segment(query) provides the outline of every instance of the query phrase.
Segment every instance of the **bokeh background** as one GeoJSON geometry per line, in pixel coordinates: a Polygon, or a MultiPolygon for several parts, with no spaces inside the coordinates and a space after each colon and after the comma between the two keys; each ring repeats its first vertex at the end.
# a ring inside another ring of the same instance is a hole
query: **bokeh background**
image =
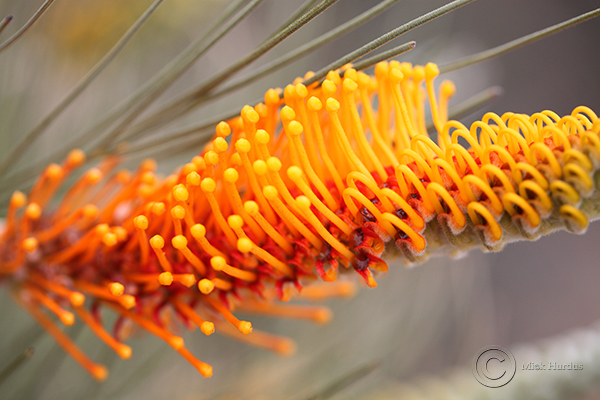
{"type": "MultiPolygon", "coordinates": [[[[536,361],[531,349],[545,348],[567,334],[557,349],[581,348],[561,355],[567,361],[587,355],[581,375],[558,371],[546,381],[528,382],[519,371],[510,392],[476,391],[467,385],[478,385],[472,377],[452,394],[457,398],[496,396],[507,398],[600,398],[582,374],[597,374],[600,342],[597,334],[585,342],[571,331],[590,328],[600,317],[600,224],[592,223],[584,236],[560,232],[533,242],[510,243],[501,253],[485,254],[477,250],[456,261],[441,256],[409,270],[398,260],[390,260],[390,272],[378,279],[378,289],[362,288],[354,299],[329,301],[336,318],[325,327],[302,322],[251,317],[255,327],[295,339],[299,350],[287,360],[216,335],[207,338],[197,332],[183,333],[189,349],[201,359],[214,365],[215,377],[206,380],[161,341],[146,334],[130,341],[135,354],[131,360],[119,361],[88,332],[77,326],[67,330],[93,358],[111,366],[109,381],[99,385],[62,352],[11,300],[6,286],[0,292],[0,369],[30,345],[37,353],[0,386],[0,398],[13,399],[132,399],[306,399],[337,379],[374,361],[381,366],[333,398],[446,398],[446,388],[458,379],[448,371],[468,372],[475,353],[484,346],[501,345],[524,356],[516,361],[536,361]],[[569,390],[554,390],[551,383],[570,382],[569,390]]],[[[100,58],[150,4],[149,0],[59,0],[20,41],[0,55],[0,160],[8,155],[19,136],[31,129],[100,58]]],[[[547,108],[564,115],[582,103],[600,112],[600,50],[600,21],[593,20],[498,58],[441,77],[455,81],[458,91],[451,104],[457,104],[491,86],[502,86],[504,95],[462,121],[469,124],[487,111],[533,113],[547,108]]],[[[227,0],[167,0],[121,54],[29,151],[16,170],[43,156],[99,119],[104,113],[148,79],[194,40],[227,4],[227,0]]],[[[418,48],[401,59],[415,63],[448,62],[498,45],[598,7],[597,0],[479,0],[396,40],[394,44],[416,39],[418,48]]],[[[165,133],[254,101],[269,87],[283,86],[307,70],[315,70],[393,28],[445,3],[441,1],[404,0],[361,28],[238,93],[216,101],[165,127],[165,133]]],[[[230,64],[257,45],[303,2],[266,0],[160,98],[158,105],[230,64]]],[[[343,0],[241,73],[245,73],[336,26],[378,3],[370,0],[343,0]]],[[[0,0],[0,15],[16,15],[3,37],[7,37],[32,14],[41,2],[30,0],[0,0]]],[[[196,148],[160,162],[163,173],[185,162],[200,149],[196,148]]],[[[14,188],[4,186],[0,197],[6,200],[14,188]]]]}

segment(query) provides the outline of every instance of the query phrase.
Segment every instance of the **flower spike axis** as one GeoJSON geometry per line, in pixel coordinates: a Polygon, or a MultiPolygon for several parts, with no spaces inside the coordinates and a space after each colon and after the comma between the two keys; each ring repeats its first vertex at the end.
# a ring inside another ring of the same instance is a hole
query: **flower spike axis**
{"type": "Polygon", "coordinates": [[[600,164],[600,122],[595,113],[583,105],[562,118],[549,110],[530,115],[488,113],[469,127],[448,118],[447,104],[455,89],[450,82],[442,83],[437,93],[433,83],[439,72],[436,65],[414,66],[394,61],[378,63],[373,77],[348,67],[340,71],[330,71],[322,84],[303,85],[301,78],[281,91],[268,91],[262,104],[244,107],[239,117],[217,124],[215,138],[188,164],[164,179],[155,175],[155,162],[146,161],[133,173],[115,169],[118,164],[110,158],[81,176],[55,208],[48,205],[67,176],[84,162],[81,151],[73,151],[61,165],[49,165],[27,196],[15,191],[10,203],[0,249],[0,275],[14,286],[16,299],[94,378],[103,379],[107,370],[86,357],[46,313],[54,314],[62,324],[71,325],[77,317],[124,359],[131,355],[121,323],[115,324],[114,335],[108,334],[99,313],[86,310],[106,307],[164,340],[207,377],[213,369],[186,350],[183,339],[173,333],[176,321],[197,326],[207,335],[220,332],[286,354],[294,348],[290,341],[255,331],[250,322],[237,319],[235,310],[327,322],[330,313],[319,306],[281,305],[292,296],[318,291],[320,297],[337,296],[348,281],[339,277],[354,270],[368,286],[375,287],[377,275],[389,268],[384,260],[399,256],[408,264],[421,262],[431,255],[455,255],[472,248],[498,250],[509,241],[534,238],[560,228],[581,233],[597,215],[598,194],[595,174],[600,164]],[[429,106],[438,136],[431,138],[425,127],[425,109],[429,106]]]}

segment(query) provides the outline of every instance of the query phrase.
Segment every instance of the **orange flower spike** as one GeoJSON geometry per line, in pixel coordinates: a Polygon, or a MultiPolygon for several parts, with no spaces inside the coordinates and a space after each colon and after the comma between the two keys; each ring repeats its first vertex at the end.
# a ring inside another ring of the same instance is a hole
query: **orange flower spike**
{"type": "Polygon", "coordinates": [[[163,237],[159,235],[155,235],[149,241],[150,245],[154,251],[163,270],[167,272],[172,272],[172,267],[170,263],[167,259],[163,250],[165,243],[163,237]]]}
{"type": "MultiPolygon", "coordinates": [[[[308,155],[300,137],[304,131],[302,124],[292,119],[285,127],[286,131],[291,139],[291,143],[296,149],[299,155],[301,164],[309,179],[324,199],[328,208],[335,211],[339,208],[339,204],[333,197],[322,181],[317,175],[309,159],[308,155]]],[[[284,107],[281,113],[288,112],[292,109],[284,107]]]]}
{"type": "Polygon", "coordinates": [[[305,101],[309,94],[308,90],[304,84],[299,83],[295,85],[295,96],[297,100],[295,108],[298,119],[305,129],[305,138],[307,154],[310,163],[319,179],[323,179],[324,177],[323,166],[318,154],[318,146],[317,146],[313,130],[309,119],[307,107],[305,101]]]}
{"type": "Polygon", "coordinates": [[[218,202],[214,194],[216,187],[216,183],[213,179],[209,178],[202,179],[202,181],[200,186],[207,198],[211,208],[213,212],[213,215],[218,225],[224,234],[231,245],[234,246],[237,240],[235,234],[228,225],[222,213],[218,202]]]}
{"type": "MultiPolygon", "coordinates": [[[[242,161],[245,170],[250,182],[250,186],[258,203],[259,203],[265,215],[264,216],[271,224],[275,224],[277,221],[274,212],[263,195],[262,190],[247,153],[250,151],[251,145],[249,141],[242,138],[235,143],[235,147],[242,161]]],[[[258,143],[259,133],[257,131],[256,137],[258,143]]]]}
{"type": "Polygon", "coordinates": [[[238,319],[233,315],[229,309],[218,300],[214,299],[210,297],[206,297],[207,301],[213,309],[220,313],[227,321],[245,335],[252,333],[252,324],[247,321],[242,321],[238,319]]]}
{"type": "Polygon", "coordinates": [[[215,330],[214,323],[203,320],[190,306],[179,299],[175,299],[174,302],[176,308],[187,318],[194,322],[206,336],[209,336],[216,331],[215,330]]]}
{"type": "Polygon", "coordinates": [[[149,251],[148,240],[146,232],[148,228],[148,221],[147,217],[143,215],[140,215],[134,218],[134,225],[136,229],[139,243],[140,251],[140,262],[142,266],[147,265],[148,261],[149,251]]]}
{"type": "Polygon", "coordinates": [[[320,201],[308,185],[303,180],[303,174],[301,169],[296,166],[288,167],[287,173],[290,180],[295,183],[302,192],[309,198],[311,202],[320,212],[343,232],[347,235],[350,235],[353,229],[344,222],[330,209],[320,201]]]}
{"type": "Polygon", "coordinates": [[[361,101],[364,108],[364,112],[368,126],[373,136],[373,146],[374,150],[379,149],[384,152],[388,163],[395,167],[400,164],[399,163],[391,148],[384,140],[375,121],[375,115],[371,105],[371,101],[369,99],[368,90],[370,86],[372,78],[362,72],[358,72],[358,85],[361,101]]]}
{"type": "Polygon", "coordinates": [[[224,174],[224,182],[230,202],[232,205],[235,213],[241,216],[246,224],[248,225],[254,236],[260,243],[264,243],[266,239],[266,235],[259,225],[248,215],[243,206],[242,200],[239,194],[236,184],[239,178],[238,172],[232,168],[228,168],[224,174]]]}
{"type": "Polygon", "coordinates": [[[218,256],[213,256],[210,261],[211,267],[216,271],[225,273],[225,274],[238,279],[249,282],[255,282],[257,279],[257,275],[256,273],[239,269],[227,264],[226,260],[222,257],[218,256]]]}
{"type": "Polygon", "coordinates": [[[296,200],[298,206],[303,212],[305,217],[309,222],[317,231],[325,241],[326,241],[344,257],[348,260],[350,260],[355,256],[352,252],[332,235],[329,232],[321,223],[311,210],[311,203],[308,197],[304,196],[299,196],[296,200]]]}
{"type": "Polygon", "coordinates": [[[261,213],[259,207],[257,203],[253,201],[246,201],[244,204],[244,208],[247,213],[253,218],[254,218],[264,231],[270,237],[285,251],[288,256],[292,256],[294,252],[294,248],[287,239],[284,238],[266,219],[261,213]]]}
{"type": "Polygon", "coordinates": [[[84,308],[80,307],[76,307],[74,310],[77,315],[90,329],[99,338],[117,354],[121,358],[125,360],[130,358],[132,354],[132,351],[131,347],[119,342],[103,328],[101,324],[97,322],[95,318],[84,308]]]}
{"type": "Polygon", "coordinates": [[[206,238],[206,229],[204,225],[200,224],[196,224],[190,228],[190,232],[192,236],[198,243],[204,251],[212,256],[218,256],[225,257],[224,253],[223,253],[211,244],[206,238]]]}
{"type": "Polygon", "coordinates": [[[315,133],[315,137],[320,154],[324,164],[331,178],[334,182],[339,193],[343,192],[344,186],[341,177],[335,165],[329,156],[323,136],[319,120],[319,113],[322,109],[322,102],[316,97],[314,96],[308,99],[307,104],[312,127],[315,133]]]}
{"type": "Polygon", "coordinates": [[[55,323],[42,312],[41,312],[37,306],[24,301],[23,303],[28,311],[34,318],[56,341],[65,351],[68,354],[75,360],[93,377],[99,381],[104,381],[108,375],[108,371],[105,366],[96,363],[90,360],[62,330],[57,327],[55,323]]]}
{"type": "Polygon", "coordinates": [[[172,243],[173,247],[181,252],[189,263],[193,266],[200,275],[204,276],[206,273],[206,268],[203,262],[187,247],[188,243],[187,238],[182,235],[178,235],[172,238],[172,243]]]}
{"type": "Polygon", "coordinates": [[[58,303],[48,296],[36,288],[31,286],[27,286],[23,291],[25,295],[29,295],[37,302],[42,305],[48,310],[57,316],[60,321],[66,326],[70,326],[74,324],[75,319],[74,315],[70,312],[62,308],[58,303]]]}
{"type": "Polygon", "coordinates": [[[387,180],[388,176],[383,167],[379,159],[368,142],[362,127],[362,122],[357,109],[354,96],[357,89],[358,89],[358,85],[354,79],[344,78],[342,85],[342,89],[343,97],[345,98],[349,108],[353,129],[357,143],[361,153],[365,154],[372,165],[374,165],[376,170],[383,181],[387,180]]]}
{"type": "Polygon", "coordinates": [[[338,116],[338,113],[340,109],[340,103],[332,97],[326,100],[326,109],[327,113],[331,119],[332,129],[341,144],[346,157],[354,166],[354,167],[367,176],[374,180],[370,172],[356,155],[348,139],[338,116]]]}
{"type": "Polygon", "coordinates": [[[24,206],[27,200],[26,196],[20,191],[15,191],[12,195],[9,204],[5,225],[4,231],[1,237],[5,240],[10,237],[11,237],[15,230],[16,226],[16,216],[18,209],[24,206]]]}

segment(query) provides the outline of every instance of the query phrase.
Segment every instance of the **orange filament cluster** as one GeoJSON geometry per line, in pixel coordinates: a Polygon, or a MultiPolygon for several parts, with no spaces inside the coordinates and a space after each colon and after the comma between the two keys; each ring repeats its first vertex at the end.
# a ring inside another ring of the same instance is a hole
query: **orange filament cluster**
{"type": "Polygon", "coordinates": [[[196,359],[185,347],[183,339],[173,333],[173,324],[178,320],[210,336],[215,331],[287,355],[295,348],[289,339],[254,331],[250,322],[236,318],[236,310],[326,323],[331,315],[325,307],[281,304],[293,297],[315,299],[353,294],[352,283],[337,278],[343,272],[356,271],[370,287],[376,286],[376,273],[389,269],[382,257],[402,256],[408,262],[420,262],[430,254],[453,254],[476,247],[495,251],[511,240],[532,238],[562,227],[581,233],[598,211],[596,172],[600,164],[600,123],[594,111],[581,106],[563,118],[548,110],[533,115],[488,113],[469,127],[448,119],[447,104],[455,89],[451,82],[443,82],[436,93],[433,82],[438,73],[436,65],[417,66],[393,61],[376,65],[374,77],[351,69],[330,72],[322,83],[305,86],[300,79],[283,90],[268,90],[264,103],[243,108],[239,117],[217,125],[215,138],[192,161],[164,179],[154,175],[155,162],[145,160],[135,172],[115,171],[117,160],[110,158],[84,174],[52,210],[47,205],[68,174],[84,161],[80,151],[74,151],[62,165],[50,165],[41,175],[28,196],[16,191],[10,202],[0,246],[0,277],[14,285],[19,301],[91,375],[102,380],[107,370],[87,358],[42,310],[54,315],[67,326],[78,318],[124,359],[131,355],[120,320],[127,319],[164,340],[205,376],[213,374],[211,366],[196,359]],[[120,317],[111,335],[106,332],[97,306],[112,308],[120,317]],[[426,128],[426,107],[437,133],[432,139],[426,128]],[[319,279],[329,283],[316,285],[302,286],[319,279]]]}

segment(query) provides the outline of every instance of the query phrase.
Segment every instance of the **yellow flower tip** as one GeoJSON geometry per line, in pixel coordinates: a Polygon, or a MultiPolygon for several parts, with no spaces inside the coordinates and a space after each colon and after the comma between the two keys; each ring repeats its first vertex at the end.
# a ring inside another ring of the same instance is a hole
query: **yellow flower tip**
{"type": "Polygon", "coordinates": [[[198,288],[200,292],[206,295],[211,294],[215,287],[213,282],[207,279],[201,279],[198,283],[198,288]]]}
{"type": "Polygon", "coordinates": [[[184,348],[185,344],[184,339],[178,336],[171,336],[166,339],[168,343],[173,349],[178,350],[184,348]]]}
{"type": "Polygon", "coordinates": [[[37,239],[33,237],[30,237],[23,240],[22,245],[23,248],[26,252],[31,253],[38,249],[39,243],[37,239]]]}
{"type": "Polygon", "coordinates": [[[233,167],[241,167],[243,166],[243,162],[239,153],[233,153],[230,158],[229,160],[229,164],[233,167]]]}
{"type": "Polygon", "coordinates": [[[211,150],[210,150],[205,153],[204,157],[206,164],[215,166],[214,165],[218,164],[219,160],[219,156],[218,155],[215,151],[211,150]]]}
{"type": "Polygon", "coordinates": [[[281,119],[284,124],[288,123],[290,121],[295,119],[296,118],[296,114],[294,110],[290,107],[289,106],[285,106],[281,109],[280,113],[281,119]]]}
{"type": "Polygon", "coordinates": [[[257,203],[253,201],[249,200],[251,201],[246,201],[244,204],[244,208],[247,213],[252,216],[257,215],[259,212],[259,207],[257,203]]]}
{"type": "Polygon", "coordinates": [[[336,113],[339,111],[340,107],[340,103],[335,99],[331,97],[327,99],[326,104],[326,109],[327,113],[331,114],[336,113]]]}
{"type": "Polygon", "coordinates": [[[270,157],[267,161],[267,166],[269,170],[274,172],[278,172],[280,171],[282,167],[282,164],[278,157],[270,157]]]}
{"type": "Polygon", "coordinates": [[[314,96],[312,96],[307,102],[307,104],[309,111],[314,112],[320,111],[322,108],[322,103],[320,99],[314,96]]]}
{"type": "Polygon", "coordinates": [[[82,211],[84,219],[91,222],[97,218],[99,214],[99,210],[97,206],[93,204],[89,204],[85,206],[84,206],[82,211]]]}
{"type": "Polygon", "coordinates": [[[170,212],[173,219],[176,219],[181,220],[185,218],[185,209],[183,206],[179,205],[172,207],[170,212]]]}
{"type": "Polygon", "coordinates": [[[288,131],[291,135],[298,136],[302,134],[304,130],[304,129],[301,123],[297,121],[293,120],[289,122],[288,127],[288,131]]]}
{"type": "Polygon", "coordinates": [[[237,248],[240,252],[245,253],[249,253],[252,249],[254,246],[253,242],[248,238],[239,238],[237,242],[237,248]]]}
{"type": "Polygon", "coordinates": [[[253,329],[252,326],[252,324],[248,321],[240,321],[238,325],[238,327],[239,331],[245,335],[247,335],[251,333],[253,329]]]}
{"type": "Polygon", "coordinates": [[[290,357],[295,354],[297,348],[296,344],[293,340],[286,338],[281,338],[273,344],[273,351],[280,355],[284,357],[290,357]]]}
{"type": "Polygon", "coordinates": [[[148,225],[149,223],[147,217],[143,215],[138,215],[140,216],[135,217],[133,221],[134,225],[135,228],[139,230],[144,230],[148,229],[148,225]]]}
{"type": "Polygon", "coordinates": [[[95,227],[95,231],[98,236],[102,237],[108,233],[110,232],[110,228],[108,224],[100,224],[95,227]]]}
{"type": "Polygon", "coordinates": [[[80,149],[74,149],[70,151],[65,160],[65,164],[69,167],[72,168],[76,168],[80,166],[85,162],[86,158],[86,156],[84,152],[80,149]]]}
{"type": "Polygon", "coordinates": [[[136,303],[135,297],[131,295],[125,294],[122,295],[118,297],[120,305],[127,310],[128,310],[134,307],[136,303]]]}
{"type": "Polygon", "coordinates": [[[94,184],[98,182],[103,178],[103,174],[102,171],[97,168],[93,168],[89,170],[88,170],[86,174],[85,175],[85,179],[88,184],[94,184]]]}
{"type": "Polygon", "coordinates": [[[323,95],[325,99],[327,99],[333,96],[337,91],[337,87],[335,83],[328,79],[327,79],[325,80],[324,80],[321,86],[323,95]]]}
{"type": "Polygon", "coordinates": [[[230,183],[236,183],[239,178],[239,173],[233,168],[229,168],[224,171],[223,176],[226,181],[230,183]]]}
{"type": "Polygon", "coordinates": [[[213,367],[207,364],[202,364],[198,369],[198,370],[203,377],[207,378],[212,377],[213,373],[213,367]]]}
{"type": "Polygon", "coordinates": [[[259,121],[259,115],[253,107],[247,105],[242,108],[241,115],[243,122],[255,124],[259,121]]]}
{"type": "Polygon", "coordinates": [[[11,197],[10,204],[13,207],[18,208],[22,207],[25,203],[27,198],[26,199],[26,195],[19,191],[14,191],[11,197]]]}
{"type": "Polygon", "coordinates": [[[156,249],[160,249],[164,248],[165,243],[163,237],[159,235],[155,235],[149,241],[152,248],[156,249]]]}
{"type": "Polygon", "coordinates": [[[145,184],[152,185],[155,183],[156,179],[156,175],[151,171],[144,171],[140,176],[140,182],[145,184]]]}
{"type": "Polygon", "coordinates": [[[300,83],[299,83],[295,85],[296,96],[301,99],[303,99],[308,96],[308,90],[304,84],[300,83]]]}
{"type": "Polygon", "coordinates": [[[85,300],[85,296],[81,293],[77,292],[70,292],[68,297],[70,302],[73,307],[80,307],[84,304],[85,300]]]}
{"type": "Polygon", "coordinates": [[[356,70],[350,66],[344,71],[344,78],[347,79],[353,80],[355,82],[359,81],[358,80],[358,74],[356,70]]]}
{"type": "Polygon", "coordinates": [[[287,173],[288,178],[293,181],[296,182],[302,179],[303,172],[302,171],[299,167],[295,166],[292,166],[288,168],[287,173]]]}
{"type": "Polygon", "coordinates": [[[35,203],[30,203],[26,208],[25,213],[27,217],[31,220],[37,220],[41,217],[42,211],[42,210],[39,204],[35,203]]]}
{"type": "Polygon", "coordinates": [[[194,186],[196,187],[200,185],[201,179],[200,175],[195,171],[193,171],[186,175],[186,184],[190,186],[194,186]]]}
{"type": "Polygon", "coordinates": [[[293,84],[289,84],[285,87],[284,92],[284,99],[286,102],[290,102],[296,99],[297,94],[296,93],[295,87],[293,84]]]}
{"type": "Polygon", "coordinates": [[[214,323],[206,321],[203,321],[200,326],[200,330],[207,336],[209,336],[215,332],[215,328],[214,323]]]}
{"type": "Polygon", "coordinates": [[[263,194],[267,200],[273,200],[278,197],[278,192],[276,188],[273,186],[268,185],[263,188],[263,194]]]}
{"type": "Polygon", "coordinates": [[[129,171],[125,170],[120,170],[116,175],[116,179],[118,183],[124,184],[130,181],[131,177],[131,173],[129,171]]]}
{"type": "Polygon", "coordinates": [[[206,168],[206,164],[204,158],[200,156],[194,156],[192,159],[192,163],[197,166],[197,170],[201,171],[205,169],[206,168]]]}
{"type": "Polygon", "coordinates": [[[217,124],[217,125],[215,129],[216,131],[216,135],[219,137],[223,138],[229,136],[231,133],[231,128],[227,122],[222,121],[217,124]]]}
{"type": "MultiPolygon", "coordinates": [[[[258,129],[256,133],[255,136],[256,141],[260,144],[265,144],[269,143],[270,139],[270,135],[264,130],[262,129],[258,129]]],[[[263,161],[261,160],[256,160],[259,161],[263,161]]]]}
{"type": "Polygon", "coordinates": [[[159,217],[163,215],[166,210],[165,204],[162,202],[156,202],[151,205],[150,210],[151,213],[159,217]]]}
{"type": "Polygon", "coordinates": [[[400,63],[399,67],[404,76],[409,78],[412,77],[413,71],[413,67],[411,63],[407,62],[404,62],[400,63]]]}
{"type": "Polygon", "coordinates": [[[228,150],[228,144],[226,140],[222,137],[217,137],[213,142],[213,146],[214,150],[218,153],[220,153],[224,152],[228,150]]]}
{"type": "Polygon", "coordinates": [[[123,295],[124,291],[124,287],[121,283],[117,282],[112,282],[108,284],[108,288],[112,295],[116,297],[123,295]]]}
{"type": "Polygon", "coordinates": [[[355,92],[358,88],[358,85],[355,80],[353,80],[349,78],[344,78],[342,86],[343,89],[346,94],[351,94],[355,92]]]}
{"type": "Polygon", "coordinates": [[[341,78],[338,72],[334,70],[327,72],[327,80],[331,81],[333,84],[337,86],[338,85],[341,83],[341,78]]]}
{"type": "Polygon", "coordinates": [[[236,214],[233,214],[227,218],[228,225],[234,230],[240,229],[242,228],[244,223],[242,217],[236,214]]]}
{"type": "Polygon", "coordinates": [[[308,197],[301,195],[296,198],[296,203],[298,207],[302,210],[306,210],[310,209],[311,205],[311,202],[308,197]]]}
{"type": "Polygon", "coordinates": [[[217,271],[221,271],[225,268],[227,264],[225,259],[223,257],[219,256],[215,256],[211,258],[210,263],[212,268],[217,271]]]}
{"type": "Polygon", "coordinates": [[[121,359],[126,360],[130,359],[132,355],[132,351],[131,347],[128,346],[123,344],[118,345],[115,349],[117,353],[121,359]]]}
{"type": "Polygon", "coordinates": [[[171,241],[174,248],[178,250],[181,250],[187,247],[188,241],[186,237],[182,235],[178,235],[173,237],[171,241]]]}
{"type": "Polygon", "coordinates": [[[314,313],[313,318],[316,323],[324,325],[329,323],[333,317],[333,313],[332,312],[329,308],[325,307],[318,307],[320,308],[316,309],[314,313]]]}
{"type": "Polygon", "coordinates": [[[368,75],[362,72],[359,72],[358,75],[358,80],[356,81],[358,84],[359,88],[369,88],[369,87],[371,83],[371,77],[368,75]]]}
{"type": "Polygon", "coordinates": [[[389,70],[388,63],[384,61],[377,63],[374,69],[375,75],[378,78],[386,78],[388,75],[389,70]]]}
{"type": "MultiPolygon", "coordinates": [[[[251,144],[250,143],[247,139],[243,138],[236,140],[235,146],[236,150],[237,151],[241,153],[246,153],[250,152],[251,148],[251,144]]],[[[258,137],[258,132],[257,135],[258,137]]]]}
{"type": "Polygon", "coordinates": [[[47,168],[46,172],[49,179],[53,180],[57,180],[62,178],[64,174],[64,171],[62,167],[57,164],[50,164],[47,168]]]}
{"type": "Polygon", "coordinates": [[[195,224],[190,228],[190,232],[192,236],[196,239],[204,238],[206,233],[206,228],[201,224],[195,224]]]}
{"type": "Polygon", "coordinates": [[[216,187],[216,182],[211,178],[206,178],[204,179],[203,179],[200,186],[203,192],[211,193],[215,191],[216,187]]]}
{"type": "Polygon", "coordinates": [[[157,162],[153,159],[149,158],[144,160],[143,160],[139,167],[140,171],[149,172],[155,171],[157,168],[157,162]]]}
{"type": "Polygon", "coordinates": [[[196,278],[195,278],[194,274],[182,274],[178,276],[178,282],[185,286],[189,288],[193,286],[196,282],[196,278]]]}
{"type": "Polygon", "coordinates": [[[128,237],[129,235],[127,229],[124,228],[120,226],[116,226],[112,228],[112,233],[115,234],[116,238],[117,238],[117,242],[121,242],[125,241],[128,237]]]}
{"type": "Polygon", "coordinates": [[[193,162],[192,164],[191,162],[184,165],[181,171],[181,175],[184,176],[186,176],[192,172],[196,172],[197,171],[197,167],[193,162]]]}
{"type": "Polygon", "coordinates": [[[413,69],[413,79],[418,82],[419,82],[425,79],[425,69],[424,67],[419,65],[420,66],[415,66],[413,69]]]}
{"type": "Polygon", "coordinates": [[[256,160],[253,164],[253,169],[256,174],[260,176],[267,174],[268,170],[267,163],[262,160],[256,160]]]}
{"type": "Polygon", "coordinates": [[[180,184],[175,186],[172,190],[173,197],[174,197],[176,201],[182,202],[186,202],[187,201],[189,197],[189,193],[185,186],[186,185],[180,184]]]}
{"type": "Polygon", "coordinates": [[[107,247],[111,247],[115,246],[118,242],[117,235],[111,232],[109,232],[102,236],[102,241],[107,247]]]}
{"type": "Polygon", "coordinates": [[[171,272],[166,271],[159,274],[158,279],[159,284],[163,286],[170,286],[173,282],[174,278],[171,272]]]}
{"type": "Polygon", "coordinates": [[[91,368],[90,373],[93,378],[100,382],[102,382],[106,380],[108,376],[108,370],[105,366],[101,365],[95,365],[91,368]]]}
{"type": "Polygon", "coordinates": [[[274,106],[278,105],[280,101],[279,92],[275,89],[269,89],[265,94],[265,104],[268,106],[274,106]]]}
{"type": "Polygon", "coordinates": [[[456,88],[453,82],[449,81],[443,81],[440,87],[441,95],[445,97],[450,97],[454,95],[456,91],[456,88]]]}
{"type": "Polygon", "coordinates": [[[438,76],[440,72],[438,67],[435,63],[431,63],[431,62],[426,64],[425,69],[425,79],[429,80],[434,78],[438,76]]]}
{"type": "Polygon", "coordinates": [[[392,84],[396,84],[401,82],[404,78],[404,76],[400,70],[401,69],[395,68],[391,68],[389,74],[389,78],[392,84]]]}

